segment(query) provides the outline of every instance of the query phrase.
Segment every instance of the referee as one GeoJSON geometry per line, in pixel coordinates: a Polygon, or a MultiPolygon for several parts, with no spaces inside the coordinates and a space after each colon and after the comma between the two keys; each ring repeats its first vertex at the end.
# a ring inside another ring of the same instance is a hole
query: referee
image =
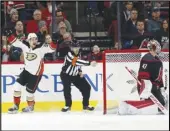
{"type": "Polygon", "coordinates": [[[91,65],[92,66],[96,66],[97,63],[94,61],[91,62],[82,60],[79,59],[80,51],[80,44],[76,42],[71,42],[69,51],[65,57],[65,58],[61,73],[60,72],[60,77],[62,81],[64,88],[64,89],[65,107],[60,111],[65,112],[72,110],[71,109],[72,104],[71,93],[71,83],[73,83],[79,90],[82,94],[83,98],[83,103],[82,101],[83,106],[83,110],[87,110],[92,111],[94,110],[94,107],[90,107],[89,104],[90,92],[91,88],[89,84],[83,76],[81,68],[81,66],[87,66],[91,65]]]}

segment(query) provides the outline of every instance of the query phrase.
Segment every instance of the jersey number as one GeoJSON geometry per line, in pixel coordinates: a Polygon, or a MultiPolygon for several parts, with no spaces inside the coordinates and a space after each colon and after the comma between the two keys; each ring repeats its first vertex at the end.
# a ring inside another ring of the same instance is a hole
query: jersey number
{"type": "Polygon", "coordinates": [[[143,64],[142,67],[144,69],[148,68],[147,67],[147,64],[143,64]]]}

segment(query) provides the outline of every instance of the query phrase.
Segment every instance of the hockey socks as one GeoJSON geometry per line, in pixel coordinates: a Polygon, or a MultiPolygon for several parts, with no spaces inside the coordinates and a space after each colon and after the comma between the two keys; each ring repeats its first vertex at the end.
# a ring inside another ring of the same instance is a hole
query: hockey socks
{"type": "Polygon", "coordinates": [[[28,93],[27,98],[27,102],[28,106],[22,109],[22,112],[27,113],[35,111],[34,110],[35,100],[34,102],[34,97],[33,93],[28,93]]]}

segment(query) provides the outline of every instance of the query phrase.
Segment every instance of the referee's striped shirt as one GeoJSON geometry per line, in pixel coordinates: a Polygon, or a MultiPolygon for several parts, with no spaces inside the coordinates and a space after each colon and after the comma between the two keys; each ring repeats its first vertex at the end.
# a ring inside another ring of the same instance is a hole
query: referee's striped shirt
{"type": "Polygon", "coordinates": [[[77,57],[75,56],[70,52],[69,51],[65,58],[64,63],[62,68],[62,72],[63,72],[71,76],[76,76],[80,73],[78,72],[81,72],[81,66],[86,66],[90,65],[90,62],[88,61],[81,60],[77,57]]]}

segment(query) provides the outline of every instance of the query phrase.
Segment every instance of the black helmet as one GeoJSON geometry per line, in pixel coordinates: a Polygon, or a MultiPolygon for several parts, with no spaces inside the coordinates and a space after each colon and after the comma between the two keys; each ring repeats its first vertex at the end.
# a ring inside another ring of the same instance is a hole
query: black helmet
{"type": "Polygon", "coordinates": [[[78,42],[74,42],[72,41],[70,45],[70,50],[76,55],[78,55],[80,52],[80,43],[78,42]]]}
{"type": "Polygon", "coordinates": [[[72,41],[70,45],[72,47],[81,47],[81,46],[80,42],[76,41],[72,41]]]}

